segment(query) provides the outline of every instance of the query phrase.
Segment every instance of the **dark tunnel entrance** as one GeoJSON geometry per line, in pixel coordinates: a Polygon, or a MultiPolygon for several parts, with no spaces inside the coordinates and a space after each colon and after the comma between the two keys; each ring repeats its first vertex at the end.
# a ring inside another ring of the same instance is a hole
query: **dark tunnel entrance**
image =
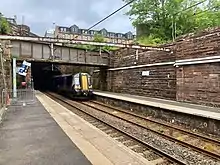
{"type": "Polygon", "coordinates": [[[59,66],[51,63],[46,63],[32,62],[31,68],[32,78],[33,76],[34,88],[36,90],[47,90],[51,89],[51,83],[52,85],[51,78],[56,75],[60,75],[61,73],[59,69],[59,66]]]}

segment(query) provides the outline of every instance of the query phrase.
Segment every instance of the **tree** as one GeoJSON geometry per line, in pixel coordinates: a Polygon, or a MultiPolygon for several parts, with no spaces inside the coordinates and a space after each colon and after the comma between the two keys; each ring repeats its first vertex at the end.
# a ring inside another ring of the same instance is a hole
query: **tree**
{"type": "Polygon", "coordinates": [[[5,18],[3,16],[1,12],[0,15],[0,34],[9,34],[10,32],[10,28],[9,24],[5,18]]]}
{"type": "Polygon", "coordinates": [[[105,42],[105,41],[104,37],[100,34],[95,34],[94,37],[93,41],[98,42],[105,42]]]}
{"type": "MultiPolygon", "coordinates": [[[[131,8],[127,15],[129,15],[133,22],[133,24],[137,29],[137,31],[141,31],[138,35],[139,39],[142,41],[154,44],[157,43],[162,43],[174,39],[178,36],[189,33],[206,28],[220,25],[220,19],[219,0],[208,0],[202,4],[193,6],[195,4],[201,2],[201,0],[136,0],[131,4],[131,8]]],[[[130,1],[128,0],[124,0],[125,2],[130,1]]]]}

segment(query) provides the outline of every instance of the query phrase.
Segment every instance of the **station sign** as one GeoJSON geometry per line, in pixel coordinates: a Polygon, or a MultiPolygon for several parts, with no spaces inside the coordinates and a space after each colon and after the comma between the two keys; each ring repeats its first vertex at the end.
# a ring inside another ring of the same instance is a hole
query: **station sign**
{"type": "Polygon", "coordinates": [[[24,61],[23,60],[22,66],[18,68],[18,74],[22,76],[26,76],[27,74],[27,72],[29,68],[31,65],[31,63],[24,61]]]}
{"type": "Polygon", "coordinates": [[[149,76],[150,75],[150,71],[142,71],[142,76],[149,76]]]}

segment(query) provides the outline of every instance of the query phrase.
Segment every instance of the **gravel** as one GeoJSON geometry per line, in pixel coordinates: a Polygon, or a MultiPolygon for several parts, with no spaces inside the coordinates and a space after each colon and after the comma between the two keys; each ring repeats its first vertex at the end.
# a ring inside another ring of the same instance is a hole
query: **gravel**
{"type": "MultiPolygon", "coordinates": [[[[175,143],[158,136],[151,132],[139,127],[133,125],[129,123],[109,115],[87,107],[86,111],[93,115],[97,117],[101,120],[106,122],[128,133],[132,133],[135,137],[146,142],[151,145],[158,148],[163,151],[169,154],[174,156],[179,159],[181,159],[190,165],[220,165],[220,164],[219,160],[218,162],[197,152],[195,152],[185,147],[179,145],[175,143]]],[[[85,106],[79,106],[84,109],[85,109],[85,106]]]]}

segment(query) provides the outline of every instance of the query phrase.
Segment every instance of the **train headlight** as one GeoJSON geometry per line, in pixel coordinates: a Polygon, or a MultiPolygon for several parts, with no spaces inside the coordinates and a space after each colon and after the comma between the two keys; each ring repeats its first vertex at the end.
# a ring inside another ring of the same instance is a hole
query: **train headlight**
{"type": "Polygon", "coordinates": [[[75,90],[80,90],[80,86],[75,86],[75,90]]]}

